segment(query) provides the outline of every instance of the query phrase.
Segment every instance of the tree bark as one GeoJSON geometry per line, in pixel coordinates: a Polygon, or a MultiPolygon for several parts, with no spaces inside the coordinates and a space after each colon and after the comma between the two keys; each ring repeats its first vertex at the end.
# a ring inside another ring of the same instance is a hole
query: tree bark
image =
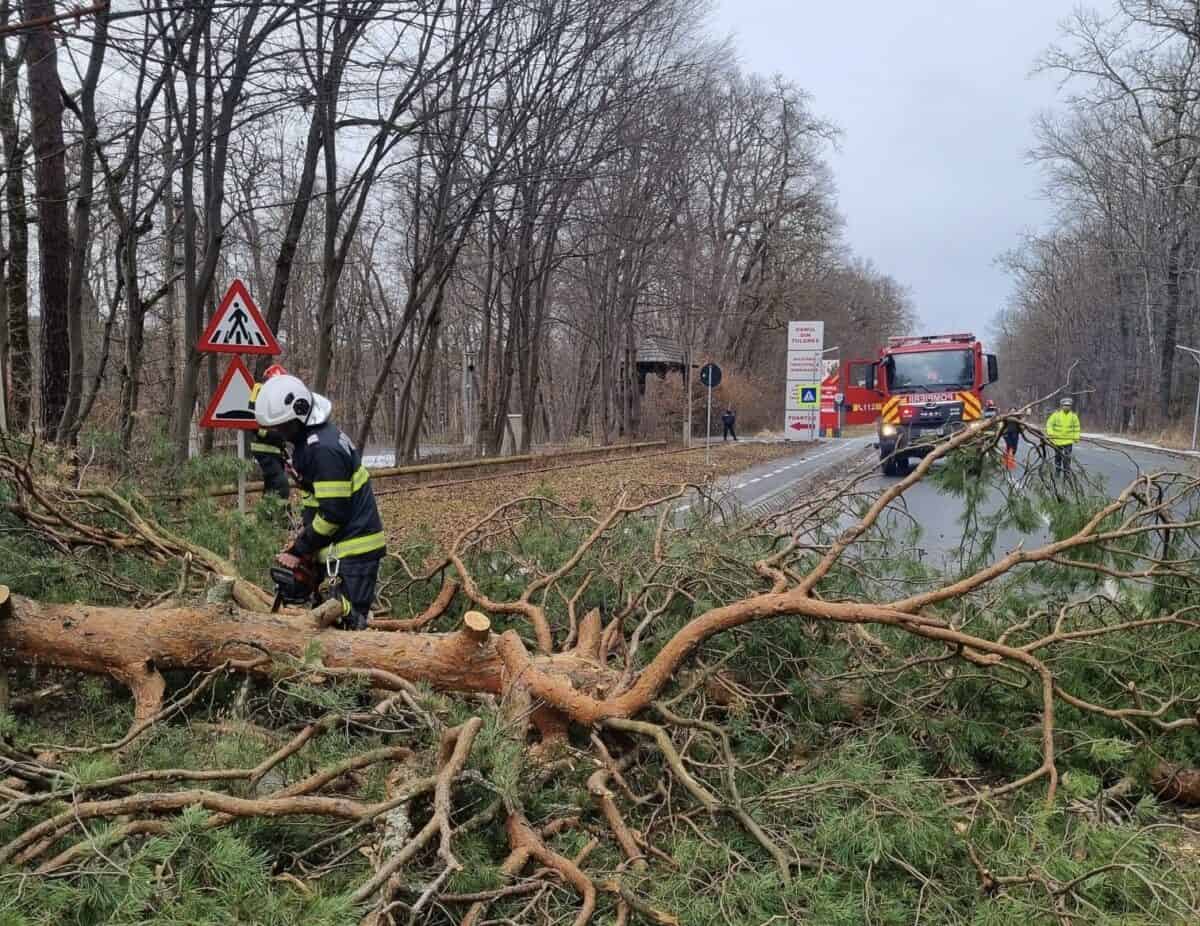
{"type": "MultiPolygon", "coordinates": [[[[476,617],[460,631],[449,634],[318,630],[309,617],[241,611],[230,606],[138,610],[126,608],[41,604],[19,596],[8,596],[8,589],[0,585],[0,664],[46,666],[108,676],[128,685],[136,696],[149,670],[214,668],[230,660],[257,659],[263,651],[300,660],[315,646],[324,667],[375,670],[413,682],[426,682],[439,690],[503,694],[506,672],[496,641],[476,617]]],[[[585,690],[612,684],[616,677],[593,662],[570,653],[529,658],[521,648],[522,657],[544,674],[585,690]]],[[[139,703],[139,711],[153,713],[153,705],[139,703]]],[[[385,675],[375,678],[380,687],[389,687],[385,675]]],[[[270,665],[262,665],[256,671],[270,673],[270,665]]]]}
{"type": "Polygon", "coordinates": [[[1174,363],[1175,358],[1179,317],[1180,289],[1180,271],[1179,256],[1187,238],[1186,231],[1174,241],[1168,255],[1166,273],[1166,291],[1160,361],[1161,365],[1159,387],[1159,410],[1160,420],[1165,424],[1171,420],[1171,400],[1173,391],[1174,363]]]}
{"type": "Polygon", "coordinates": [[[98,142],[98,128],[95,109],[95,95],[108,44],[108,26],[110,9],[106,7],[94,13],[94,32],[88,66],[79,93],[78,104],[72,109],[80,119],[82,134],[78,184],[75,198],[73,235],[70,245],[68,268],[67,308],[70,352],[70,370],[67,402],[57,430],[57,442],[74,445],[83,422],[80,412],[84,395],[85,362],[83,320],[83,308],[87,286],[86,271],[91,248],[93,203],[98,142]]]}
{"type": "MultiPolygon", "coordinates": [[[[3,154],[5,212],[8,230],[7,244],[0,242],[0,251],[6,251],[5,273],[0,282],[6,295],[4,308],[6,325],[3,363],[9,378],[6,383],[7,425],[20,432],[29,426],[32,390],[32,361],[29,334],[28,298],[28,222],[23,161],[25,146],[20,137],[16,113],[21,55],[19,50],[10,54],[6,48],[0,48],[0,150],[3,154]]],[[[3,8],[7,18],[7,2],[3,8]]]]}
{"type": "Polygon", "coordinates": [[[226,233],[224,213],[230,141],[236,116],[244,103],[243,91],[253,69],[259,63],[261,47],[292,17],[291,7],[271,8],[249,6],[239,25],[236,38],[225,62],[211,35],[211,12],[199,13],[180,40],[187,42],[186,97],[182,104],[168,87],[168,96],[176,121],[183,170],[181,180],[184,203],[184,226],[185,334],[188,346],[173,432],[177,462],[184,462],[188,457],[190,427],[195,408],[202,359],[196,345],[202,332],[204,307],[212,293],[226,233]],[[197,241],[198,214],[193,161],[199,155],[204,194],[202,243],[197,241]],[[202,85],[196,76],[201,46],[204,50],[202,85]],[[195,259],[198,242],[204,259],[198,265],[195,259]],[[197,112],[204,114],[198,127],[197,112]]]}
{"type": "MultiPolygon", "coordinates": [[[[35,179],[38,216],[41,334],[41,424],[47,434],[54,434],[66,408],[70,389],[71,366],[76,344],[82,354],[81,318],[71,318],[68,306],[68,281],[70,266],[70,233],[67,204],[62,91],[57,69],[57,46],[50,25],[31,29],[26,42],[25,58],[30,100],[31,132],[36,164],[35,179]]],[[[25,19],[37,19],[54,15],[54,0],[24,0],[25,19]]]]}
{"type": "MultiPolygon", "coordinates": [[[[326,62],[325,16],[323,9],[317,20],[313,61],[305,60],[313,95],[313,114],[310,122],[295,195],[277,257],[266,312],[266,320],[271,330],[278,330],[284,310],[294,264],[304,226],[313,197],[318,160],[328,141],[330,150],[335,144],[337,102],[345,69],[355,45],[382,5],[378,0],[373,0],[355,9],[339,6],[339,13],[331,18],[332,49],[326,62]]],[[[271,358],[261,356],[256,365],[256,376],[261,377],[271,358]]],[[[331,172],[329,159],[333,156],[327,152],[327,174],[331,172]]],[[[332,164],[332,173],[336,178],[336,157],[332,164]]],[[[334,190],[327,190],[326,195],[334,195],[334,190]]]]}
{"type": "MultiPolygon", "coordinates": [[[[277,258],[266,313],[266,322],[273,331],[278,331],[282,318],[292,271],[308,211],[312,198],[318,160],[322,145],[322,138],[319,119],[314,116],[310,125],[298,184],[277,258]]],[[[256,367],[256,377],[261,378],[269,358],[259,358],[256,367]]]]}

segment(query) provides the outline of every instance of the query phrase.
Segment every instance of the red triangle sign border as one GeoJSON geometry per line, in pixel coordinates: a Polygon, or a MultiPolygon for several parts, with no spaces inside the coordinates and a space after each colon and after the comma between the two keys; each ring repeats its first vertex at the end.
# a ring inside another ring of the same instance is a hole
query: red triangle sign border
{"type": "Polygon", "coordinates": [[[216,311],[210,320],[197,346],[199,352],[209,352],[242,354],[279,355],[282,351],[278,342],[241,278],[235,278],[228,288],[216,311]],[[238,297],[267,342],[263,345],[218,344],[214,339],[230,306],[238,297]]]}
{"type": "Polygon", "coordinates": [[[209,402],[199,423],[200,427],[252,430],[256,430],[258,426],[256,421],[252,419],[243,421],[237,420],[220,420],[214,417],[228,388],[235,374],[242,374],[250,385],[251,392],[254,384],[253,375],[240,357],[234,356],[224,373],[213,396],[209,402]]]}

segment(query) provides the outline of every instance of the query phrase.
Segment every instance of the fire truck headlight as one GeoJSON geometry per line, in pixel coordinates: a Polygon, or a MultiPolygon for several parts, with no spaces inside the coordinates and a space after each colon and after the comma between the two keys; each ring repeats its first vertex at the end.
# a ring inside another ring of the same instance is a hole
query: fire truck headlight
{"type": "Polygon", "coordinates": [[[882,425],[881,432],[882,436],[889,437],[897,435],[897,429],[894,424],[886,423],[882,425]]]}

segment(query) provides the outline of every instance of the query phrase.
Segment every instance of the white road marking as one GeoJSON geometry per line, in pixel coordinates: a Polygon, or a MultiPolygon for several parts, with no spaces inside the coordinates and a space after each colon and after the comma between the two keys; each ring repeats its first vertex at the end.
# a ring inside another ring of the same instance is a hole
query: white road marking
{"type": "MultiPolygon", "coordinates": [[[[858,439],[842,444],[838,444],[811,456],[805,457],[793,463],[780,467],[780,470],[766,474],[763,479],[780,474],[785,470],[794,467],[807,465],[830,455],[858,450],[865,444],[866,440],[858,439]]],[[[789,480],[783,485],[770,489],[753,499],[743,503],[745,507],[752,508],[775,496],[780,494],[795,486],[798,480],[789,480]]]]}

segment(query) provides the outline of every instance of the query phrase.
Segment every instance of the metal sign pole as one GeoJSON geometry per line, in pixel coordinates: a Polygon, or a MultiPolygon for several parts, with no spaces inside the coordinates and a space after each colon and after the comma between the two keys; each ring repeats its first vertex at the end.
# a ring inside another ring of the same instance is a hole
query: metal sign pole
{"type": "MultiPolygon", "coordinates": [[[[238,510],[240,514],[246,514],[246,481],[245,468],[243,464],[238,466],[238,510]]],[[[238,459],[242,464],[247,459],[246,434],[246,429],[238,429],[238,459]]]]}
{"type": "Polygon", "coordinates": [[[706,465],[708,465],[710,460],[711,434],[711,409],[712,387],[710,378],[710,383],[707,389],[707,414],[706,437],[706,465]]]}

